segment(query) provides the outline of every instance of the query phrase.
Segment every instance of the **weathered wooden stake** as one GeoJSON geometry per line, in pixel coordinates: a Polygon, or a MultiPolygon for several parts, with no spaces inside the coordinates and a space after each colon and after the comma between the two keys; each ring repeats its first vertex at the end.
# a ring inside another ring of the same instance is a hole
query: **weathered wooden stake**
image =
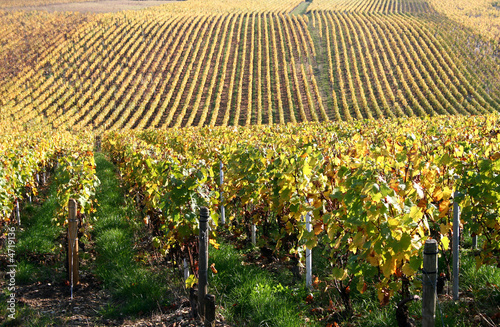
{"type": "Polygon", "coordinates": [[[208,268],[208,226],[209,210],[205,207],[200,207],[199,232],[199,270],[198,293],[198,304],[199,302],[198,310],[201,317],[205,317],[205,296],[207,293],[208,276],[207,272],[208,268]]]}
{"type": "MultiPolygon", "coordinates": [[[[453,238],[452,243],[453,265],[453,300],[459,300],[459,250],[460,228],[460,209],[458,205],[458,202],[454,201],[453,208],[453,238]]],[[[458,198],[459,193],[455,191],[454,195],[454,199],[458,198]]]]}
{"type": "Polygon", "coordinates": [[[101,150],[101,136],[96,136],[95,139],[95,150],[96,152],[100,152],[101,150]]]}
{"type": "Polygon", "coordinates": [[[76,286],[79,282],[79,274],[78,245],[78,237],[77,233],[78,229],[77,208],[77,203],[74,199],[70,199],[68,205],[69,212],[68,229],[68,263],[69,275],[71,291],[71,299],[73,299],[73,290],[75,284],[76,286]]]}
{"type": "MultiPolygon", "coordinates": [[[[472,238],[472,247],[474,250],[477,249],[477,235],[473,235],[472,238]]],[[[476,223],[476,219],[474,217],[473,222],[476,223]]]]}
{"type": "Polygon", "coordinates": [[[192,313],[192,317],[196,319],[198,316],[198,293],[196,289],[192,288],[190,288],[190,302],[192,313]]]}
{"type": "Polygon", "coordinates": [[[206,294],[205,299],[205,318],[204,323],[205,327],[211,327],[215,326],[215,296],[210,294],[206,294]]]}
{"type": "Polygon", "coordinates": [[[422,279],[423,283],[422,300],[422,327],[435,327],[435,313],[437,294],[436,285],[437,281],[438,261],[438,242],[434,239],[430,239],[425,242],[424,248],[423,271],[422,279]]]}
{"type": "Polygon", "coordinates": [[[472,236],[472,247],[475,251],[477,248],[477,235],[473,235],[475,236],[472,236]]]}
{"type": "Polygon", "coordinates": [[[225,224],[225,208],[223,204],[223,196],[222,187],[224,180],[223,164],[221,160],[220,163],[220,189],[221,189],[220,193],[221,211],[220,223],[223,225],[225,224]]]}

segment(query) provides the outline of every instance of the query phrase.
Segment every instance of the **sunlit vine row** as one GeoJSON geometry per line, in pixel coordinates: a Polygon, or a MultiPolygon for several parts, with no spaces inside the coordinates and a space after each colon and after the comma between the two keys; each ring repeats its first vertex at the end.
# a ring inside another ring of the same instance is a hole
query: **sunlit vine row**
{"type": "Polygon", "coordinates": [[[337,11],[381,13],[387,14],[392,13],[430,13],[434,11],[427,1],[423,0],[339,0],[314,0],[307,10],[332,10],[337,11]]]}
{"type": "Polygon", "coordinates": [[[120,168],[124,182],[145,212],[149,213],[160,233],[157,241],[164,254],[175,253],[186,256],[181,246],[195,237],[199,206],[209,206],[214,225],[218,223],[219,191],[223,190],[228,226],[218,226],[238,234],[247,233],[245,226],[253,222],[260,229],[270,224],[279,228],[273,237],[259,239],[259,245],[294,252],[302,246],[313,248],[320,244],[327,249],[332,266],[332,278],[355,291],[364,292],[372,276],[381,302],[400,290],[404,281],[413,280],[422,263],[422,244],[431,237],[439,241],[440,251],[449,251],[452,229],[452,204],[457,201],[462,209],[462,223],[464,231],[480,235],[484,240],[481,251],[475,254],[478,264],[497,262],[500,252],[500,233],[498,211],[500,207],[500,189],[495,181],[500,173],[500,121],[498,115],[480,117],[438,116],[431,119],[407,118],[402,119],[314,124],[192,129],[150,130],[139,132],[108,133],[104,138],[103,146],[120,168]],[[308,211],[312,213],[313,231],[307,233],[301,218],[308,211]],[[220,160],[224,163],[224,186],[217,185],[220,160]],[[463,195],[454,196],[456,190],[463,195]]]}
{"type": "MultiPolygon", "coordinates": [[[[33,197],[38,197],[38,191],[42,184],[48,181],[49,174],[59,176],[56,201],[58,206],[57,215],[54,219],[54,223],[63,224],[68,220],[67,210],[68,200],[72,198],[77,199],[81,221],[88,225],[95,208],[95,201],[94,197],[96,188],[99,183],[95,173],[95,165],[93,151],[93,137],[91,133],[85,132],[75,134],[64,131],[58,132],[44,126],[33,126],[28,130],[18,126],[11,119],[0,119],[1,130],[0,135],[0,197],[0,225],[7,223],[16,223],[16,218],[13,211],[17,206],[17,213],[23,201],[33,201],[33,197]]],[[[21,225],[24,220],[20,218],[21,225]]]]}
{"type": "Polygon", "coordinates": [[[327,77],[330,83],[333,107],[339,109],[339,115],[347,119],[352,116],[358,118],[447,114],[481,114],[498,110],[498,100],[494,99],[478,86],[476,77],[468,73],[467,69],[460,65],[460,61],[452,58],[452,53],[445,51],[445,42],[439,40],[426,29],[424,24],[416,18],[410,18],[397,15],[388,16],[376,14],[342,13],[327,11],[315,12],[311,14],[317,27],[311,29],[320,37],[317,46],[323,52],[328,69],[320,73],[327,77]]]}

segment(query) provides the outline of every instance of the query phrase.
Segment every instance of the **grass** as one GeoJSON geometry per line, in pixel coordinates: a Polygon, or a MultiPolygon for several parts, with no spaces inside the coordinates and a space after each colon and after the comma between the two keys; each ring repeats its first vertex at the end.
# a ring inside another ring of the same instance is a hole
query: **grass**
{"type": "Polygon", "coordinates": [[[16,282],[21,285],[39,281],[49,280],[54,283],[57,279],[61,279],[64,268],[61,257],[63,248],[59,245],[64,233],[64,228],[61,226],[55,226],[52,221],[57,207],[57,200],[56,195],[57,185],[53,182],[49,187],[46,199],[41,206],[36,206],[32,204],[25,204],[21,211],[21,218],[22,228],[18,229],[16,235],[16,263],[17,267],[16,282]],[[42,262],[33,260],[33,258],[39,258],[42,262]],[[50,258],[55,258],[54,262],[51,262],[50,258]]]}
{"type": "Polygon", "coordinates": [[[157,273],[147,267],[140,265],[135,259],[135,236],[140,229],[139,216],[132,203],[127,202],[115,173],[115,167],[100,153],[96,153],[97,174],[101,182],[101,187],[97,197],[99,207],[96,214],[97,218],[94,228],[93,235],[95,239],[95,248],[97,253],[95,273],[103,282],[105,287],[110,291],[115,302],[104,309],[103,314],[108,317],[115,317],[123,315],[139,315],[156,309],[166,303],[167,286],[170,282],[167,273],[157,273]]]}
{"type": "MultiPolygon", "coordinates": [[[[306,287],[292,287],[284,284],[289,278],[285,272],[276,274],[270,272],[254,264],[242,264],[243,258],[242,253],[234,249],[231,245],[222,243],[218,251],[210,247],[210,262],[215,264],[218,274],[209,273],[209,293],[214,293],[222,315],[229,321],[238,326],[306,326],[306,309],[305,299],[308,293],[306,287]]],[[[310,321],[307,325],[312,326],[317,325],[310,321]]]]}
{"type": "MultiPolygon", "coordinates": [[[[43,190],[39,195],[43,203],[39,205],[35,203],[25,203],[21,205],[21,227],[16,226],[15,263],[16,267],[15,282],[16,287],[37,282],[47,282],[54,283],[64,280],[65,276],[63,249],[60,245],[64,232],[64,228],[56,226],[52,222],[57,206],[57,200],[56,195],[57,183],[50,183],[47,189],[43,190]]],[[[52,323],[52,318],[44,317],[38,312],[27,307],[17,305],[15,315],[16,319],[4,321],[1,326],[13,326],[17,325],[34,326],[40,326],[52,323]]],[[[6,288],[0,295],[0,316],[5,318],[8,314],[6,299],[12,293],[6,288]]],[[[8,248],[4,248],[1,253],[6,253],[8,248]]]]}
{"type": "Polygon", "coordinates": [[[57,207],[57,200],[56,195],[57,185],[51,183],[46,193],[47,197],[41,206],[29,203],[23,205],[21,211],[21,228],[16,227],[16,244],[15,248],[16,254],[16,281],[17,285],[22,285],[40,281],[49,281],[54,282],[61,278],[64,268],[61,257],[62,253],[62,246],[58,246],[63,236],[64,228],[60,226],[55,226],[52,221],[57,207]]]}
{"type": "Polygon", "coordinates": [[[306,13],[307,9],[307,8],[311,2],[309,2],[303,1],[305,2],[301,2],[291,13],[293,15],[302,15],[306,13]]]}

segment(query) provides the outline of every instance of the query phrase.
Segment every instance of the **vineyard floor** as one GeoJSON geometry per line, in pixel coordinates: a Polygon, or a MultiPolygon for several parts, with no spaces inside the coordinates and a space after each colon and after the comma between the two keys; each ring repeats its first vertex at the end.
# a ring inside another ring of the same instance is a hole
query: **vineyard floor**
{"type": "Polygon", "coordinates": [[[177,0],[146,0],[142,1],[134,0],[101,0],[103,1],[85,2],[72,2],[60,4],[42,5],[43,6],[14,7],[6,9],[7,10],[43,11],[52,12],[68,12],[97,13],[118,12],[124,10],[137,10],[149,7],[161,5],[170,2],[174,2],[177,0]]]}

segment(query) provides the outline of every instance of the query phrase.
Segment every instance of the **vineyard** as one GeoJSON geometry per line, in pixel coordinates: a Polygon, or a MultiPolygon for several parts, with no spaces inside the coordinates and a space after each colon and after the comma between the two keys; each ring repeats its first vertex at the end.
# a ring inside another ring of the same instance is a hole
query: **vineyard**
{"type": "MultiPolygon", "coordinates": [[[[398,268],[410,277],[417,271],[420,263],[413,260],[425,238],[431,235],[441,241],[443,250],[448,249],[449,241],[451,204],[458,200],[463,207],[464,227],[477,235],[488,233],[488,237],[478,262],[497,262],[498,238],[498,217],[490,214],[498,211],[499,132],[497,116],[475,119],[453,118],[398,120],[343,124],[322,124],[287,127],[280,125],[272,128],[179,130],[132,132],[111,132],[103,137],[103,148],[116,163],[131,194],[137,195],[138,205],[161,223],[169,224],[162,243],[166,249],[176,248],[195,234],[197,227],[197,215],[191,208],[205,206],[210,207],[215,224],[218,220],[220,192],[224,192],[224,205],[231,214],[230,220],[245,219],[236,226],[260,225],[279,224],[279,234],[270,237],[279,249],[287,239],[291,243],[304,239],[307,247],[314,247],[324,232],[333,244],[332,255],[344,255],[350,251],[379,270],[387,280],[382,279],[380,292],[398,268]],[[305,232],[301,219],[310,210],[313,214],[314,233],[305,232]],[[220,161],[226,166],[224,185],[218,185],[220,161]],[[460,198],[452,199],[453,190],[461,192],[460,198]],[[349,244],[348,249],[339,249],[340,243],[349,244]],[[483,187],[476,184],[479,179],[483,187]]],[[[364,268],[355,263],[351,273],[364,268]]]]}
{"type": "Polygon", "coordinates": [[[342,11],[320,9],[329,3],[315,2],[308,9],[308,15],[287,15],[300,2],[270,1],[260,8],[250,10],[252,2],[221,4],[226,12],[222,13],[218,2],[203,2],[191,9],[191,3],[169,3],[156,9],[105,15],[84,25],[74,33],[61,35],[60,40],[37,63],[3,85],[1,112],[22,124],[41,121],[55,128],[130,129],[200,126],[238,126],[313,121],[326,121],[452,114],[484,114],[499,110],[498,94],[486,91],[478,77],[455,57],[451,48],[441,37],[427,28],[424,20],[406,13],[429,12],[424,2],[384,2],[388,6],[362,5],[370,2],[338,3],[342,11]]]}
{"type": "MultiPolygon", "coordinates": [[[[297,316],[295,322],[272,316],[268,322],[274,326],[354,326],[373,318],[371,311],[361,312],[356,302],[377,304],[375,311],[398,307],[398,319],[412,319],[403,301],[422,291],[423,244],[430,239],[438,241],[440,278],[450,280],[455,207],[460,206],[460,245],[479,239],[478,247],[465,250],[476,272],[492,272],[477,292],[473,285],[460,293],[474,298],[463,312],[453,307],[440,318],[448,324],[462,326],[499,323],[500,199],[500,107],[499,45],[489,19],[480,28],[482,35],[474,34],[455,17],[453,21],[442,14],[451,6],[422,0],[330,0],[210,1],[172,1],[142,10],[100,14],[0,11],[0,226],[2,230],[0,262],[7,265],[43,255],[57,259],[64,250],[60,237],[70,221],[68,201],[75,198],[85,274],[97,278],[96,287],[109,289],[116,302],[120,312],[140,316],[150,311],[184,307],[183,300],[166,299],[168,291],[158,281],[172,283],[181,269],[195,276],[180,283],[183,293],[200,277],[199,246],[200,207],[210,211],[210,250],[215,252],[210,275],[220,298],[218,323],[250,326],[263,324],[261,313],[284,304],[269,304],[269,309],[246,303],[256,292],[269,298],[284,298],[293,312],[279,314],[297,316]],[[242,268],[244,279],[253,266],[271,273],[272,287],[259,282],[246,291],[230,290],[228,276],[242,268]],[[58,235],[44,241],[43,250],[26,250],[31,226],[36,226],[37,209],[52,205],[44,228],[58,235]],[[314,281],[304,286],[302,272],[310,249],[314,254],[314,281]],[[11,253],[9,230],[19,229],[20,254],[11,253]],[[291,274],[276,274],[281,268],[291,274]]],[[[15,5],[28,6],[62,2],[32,0],[15,5]]],[[[395,325],[393,317],[366,326],[395,325]]],[[[51,278],[68,268],[54,268],[51,278]]],[[[12,293],[0,293],[2,301],[12,293]]]]}
{"type": "Polygon", "coordinates": [[[41,6],[48,5],[65,3],[80,2],[84,2],[95,1],[93,0],[39,0],[4,0],[0,5],[0,9],[19,8],[33,6],[41,6]]]}

